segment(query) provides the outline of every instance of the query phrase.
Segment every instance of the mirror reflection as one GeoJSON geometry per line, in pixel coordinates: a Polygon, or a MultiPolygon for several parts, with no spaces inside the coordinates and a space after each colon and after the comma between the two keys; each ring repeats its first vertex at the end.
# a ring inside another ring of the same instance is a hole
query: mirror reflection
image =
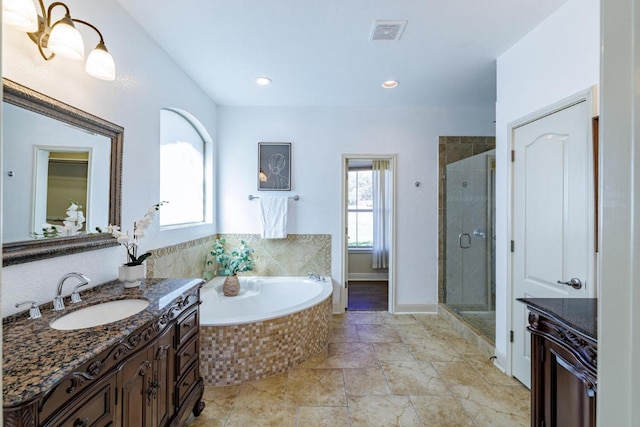
{"type": "Polygon", "coordinates": [[[86,220],[89,215],[87,200],[89,180],[88,175],[90,156],[90,150],[82,151],[65,151],[57,147],[36,147],[36,186],[34,198],[34,237],[55,235],[73,236],[91,230],[86,224],[86,220]],[[38,233],[38,227],[42,227],[42,233],[38,233]]]}
{"type": "Polygon", "coordinates": [[[3,212],[3,266],[112,246],[118,244],[109,233],[96,233],[97,228],[104,229],[107,225],[120,223],[120,199],[123,128],[11,81],[3,78],[4,97],[2,117],[3,146],[2,163],[4,174],[2,188],[3,212]]]}
{"type": "Polygon", "coordinates": [[[105,228],[108,224],[110,139],[5,102],[3,106],[3,139],[4,143],[3,170],[7,171],[2,188],[4,212],[3,233],[3,243],[39,238],[61,236],[72,236],[92,231],[97,227],[105,228]],[[85,219],[80,228],[65,226],[66,212],[73,203],[77,206],[85,219]]]}

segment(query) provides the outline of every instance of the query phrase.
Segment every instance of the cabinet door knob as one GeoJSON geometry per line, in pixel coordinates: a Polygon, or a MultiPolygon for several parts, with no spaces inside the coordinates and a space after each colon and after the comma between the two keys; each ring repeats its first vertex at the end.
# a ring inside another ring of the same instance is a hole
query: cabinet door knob
{"type": "Polygon", "coordinates": [[[74,427],[86,427],[89,423],[89,418],[86,418],[82,420],[79,417],[74,423],[74,427]]]}

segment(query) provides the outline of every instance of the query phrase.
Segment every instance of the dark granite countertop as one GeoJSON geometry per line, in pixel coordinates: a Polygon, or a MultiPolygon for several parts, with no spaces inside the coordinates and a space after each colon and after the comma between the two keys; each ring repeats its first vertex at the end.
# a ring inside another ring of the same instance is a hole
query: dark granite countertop
{"type": "Polygon", "coordinates": [[[11,316],[3,320],[3,402],[5,407],[18,405],[53,387],[61,379],[98,354],[116,344],[132,332],[164,314],[179,297],[184,297],[204,282],[200,279],[145,279],[139,288],[125,289],[122,283],[115,281],[104,284],[82,293],[82,303],[69,304],[69,297],[65,298],[66,309],[62,312],[54,311],[49,307],[41,306],[42,318],[30,319],[23,314],[11,316]],[[71,331],[56,330],[50,327],[49,323],[59,317],[81,308],[103,302],[127,298],[137,298],[150,300],[149,306],[139,313],[125,319],[104,325],[71,331]]]}
{"type": "Polygon", "coordinates": [[[517,300],[524,303],[532,309],[541,313],[553,319],[564,323],[593,340],[597,342],[597,298],[518,298],[517,300]]]}

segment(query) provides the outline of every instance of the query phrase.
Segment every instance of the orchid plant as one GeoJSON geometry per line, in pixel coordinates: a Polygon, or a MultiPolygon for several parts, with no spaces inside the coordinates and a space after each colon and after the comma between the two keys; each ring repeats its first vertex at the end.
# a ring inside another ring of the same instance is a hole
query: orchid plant
{"type": "MultiPolygon", "coordinates": [[[[238,273],[253,270],[254,262],[250,255],[255,251],[247,246],[244,240],[241,240],[241,246],[229,252],[225,249],[226,239],[216,239],[214,245],[214,249],[209,253],[216,258],[217,266],[216,274],[223,276],[232,276],[238,273]]],[[[210,264],[214,262],[211,260],[206,263],[210,264]]]]}
{"type": "MultiPolygon", "coordinates": [[[[76,202],[71,200],[66,212],[67,217],[63,221],[63,225],[55,225],[47,223],[43,224],[42,232],[42,236],[46,238],[53,237],[69,237],[78,235],[83,227],[86,220],[83,213],[83,207],[76,202]]],[[[39,233],[33,233],[34,237],[39,237],[39,233]]]]}
{"type": "Polygon", "coordinates": [[[143,218],[133,223],[133,231],[132,235],[129,235],[128,230],[126,233],[122,232],[120,226],[114,225],[109,225],[107,228],[107,232],[111,233],[117,240],[120,244],[124,246],[127,252],[127,256],[128,262],[124,265],[131,266],[140,265],[153,254],[150,252],[146,252],[138,256],[138,240],[145,236],[146,231],[151,224],[155,217],[155,213],[160,209],[160,207],[169,202],[163,201],[152,205],[143,217],[143,218]]]}

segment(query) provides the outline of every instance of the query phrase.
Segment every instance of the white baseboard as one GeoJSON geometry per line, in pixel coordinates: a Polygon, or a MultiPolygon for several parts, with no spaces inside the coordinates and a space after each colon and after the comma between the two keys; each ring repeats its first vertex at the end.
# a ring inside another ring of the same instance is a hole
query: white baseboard
{"type": "Polygon", "coordinates": [[[506,355],[501,353],[496,350],[495,353],[494,365],[503,372],[506,373],[507,361],[507,357],[506,355]]]}
{"type": "Polygon", "coordinates": [[[395,314],[437,314],[437,304],[397,304],[395,307],[395,314]]]}
{"type": "Polygon", "coordinates": [[[334,302],[333,307],[333,314],[343,314],[345,313],[345,309],[343,304],[337,303],[336,305],[334,302]]]}
{"type": "Polygon", "coordinates": [[[348,281],[388,281],[388,273],[348,273],[348,281]]]}

